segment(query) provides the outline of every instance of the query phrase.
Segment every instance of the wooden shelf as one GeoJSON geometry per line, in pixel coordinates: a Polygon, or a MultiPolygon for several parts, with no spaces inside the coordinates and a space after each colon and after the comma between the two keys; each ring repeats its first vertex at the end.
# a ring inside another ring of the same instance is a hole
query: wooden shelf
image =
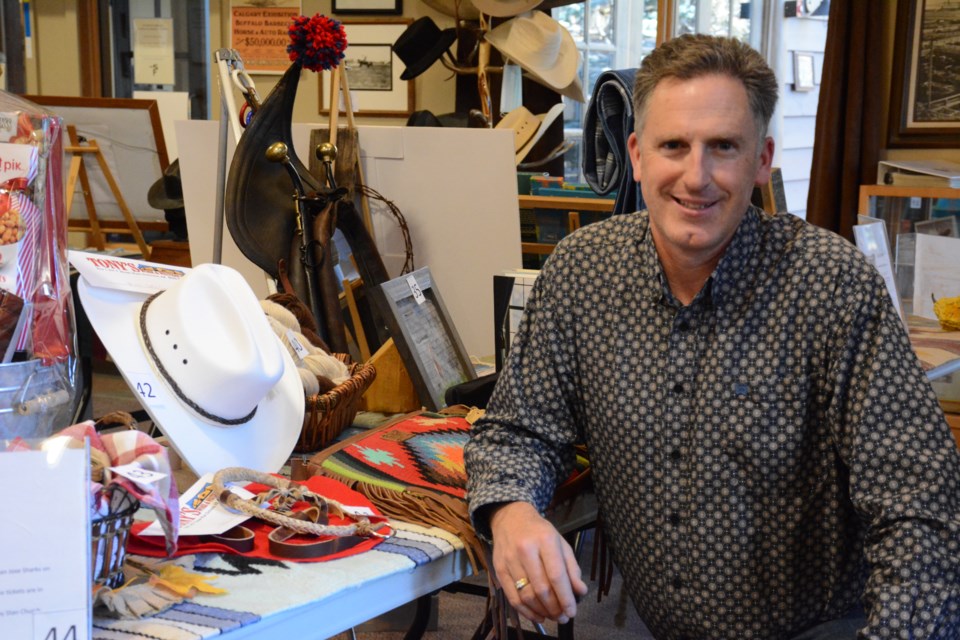
{"type": "Polygon", "coordinates": [[[526,209],[535,208],[577,211],[612,211],[615,201],[607,199],[572,197],[519,195],[520,209],[526,209]]]}

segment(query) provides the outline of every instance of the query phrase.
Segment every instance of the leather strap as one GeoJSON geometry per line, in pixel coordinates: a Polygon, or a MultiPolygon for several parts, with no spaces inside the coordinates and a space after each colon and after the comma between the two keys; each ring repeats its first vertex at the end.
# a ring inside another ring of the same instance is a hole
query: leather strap
{"type": "MultiPolygon", "coordinates": [[[[275,556],[296,559],[313,559],[341,552],[351,548],[368,539],[358,536],[331,537],[310,542],[290,542],[298,533],[286,527],[276,527],[268,536],[270,552],[275,556]]],[[[291,514],[293,518],[328,524],[326,504],[321,508],[316,506],[291,514]]]]}
{"type": "Polygon", "coordinates": [[[238,525],[220,534],[209,534],[202,537],[208,542],[213,542],[226,545],[239,553],[245,553],[253,551],[254,547],[254,535],[253,531],[243,525],[238,525]]]}

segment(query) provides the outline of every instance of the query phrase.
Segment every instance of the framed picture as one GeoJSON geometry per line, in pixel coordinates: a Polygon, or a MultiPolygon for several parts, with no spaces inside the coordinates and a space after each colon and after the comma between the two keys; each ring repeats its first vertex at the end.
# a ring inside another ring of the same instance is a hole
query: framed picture
{"type": "Polygon", "coordinates": [[[814,54],[794,51],[794,81],[793,85],[794,91],[803,92],[814,90],[815,82],[814,54]]]}
{"type": "Polygon", "coordinates": [[[398,15],[402,15],[402,0],[332,0],[332,12],[335,14],[361,14],[398,15]]]}
{"type": "Polygon", "coordinates": [[[277,74],[282,73],[290,66],[290,61],[285,49],[290,40],[287,28],[291,21],[302,12],[300,0],[273,0],[269,3],[265,3],[261,0],[230,0],[230,38],[231,46],[239,55],[244,64],[244,69],[251,73],[277,74]]]}
{"type": "MultiPolygon", "coordinates": [[[[415,103],[415,85],[413,81],[400,80],[405,67],[393,51],[393,44],[412,22],[408,19],[390,19],[374,21],[343,21],[348,44],[341,64],[346,77],[355,114],[361,116],[407,117],[413,112],[415,103]]],[[[330,80],[333,74],[323,73],[319,85],[320,114],[325,115],[329,113],[330,80]]]]}
{"type": "Polygon", "coordinates": [[[888,147],[960,147],[960,118],[956,103],[956,96],[960,91],[960,77],[955,70],[960,58],[953,42],[960,27],[960,18],[954,10],[938,0],[916,0],[912,2],[899,1],[895,39],[888,142],[888,147]]]}
{"type": "Polygon", "coordinates": [[[422,404],[433,412],[447,406],[444,397],[447,389],[455,385],[475,379],[476,375],[474,368],[438,291],[428,266],[383,283],[373,292],[387,327],[408,372],[422,404]]]}

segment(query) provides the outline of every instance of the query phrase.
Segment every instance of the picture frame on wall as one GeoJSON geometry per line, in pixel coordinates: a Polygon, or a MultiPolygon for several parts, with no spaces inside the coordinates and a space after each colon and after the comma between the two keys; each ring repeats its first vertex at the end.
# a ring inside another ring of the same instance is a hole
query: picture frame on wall
{"type": "MultiPolygon", "coordinates": [[[[393,44],[411,23],[411,19],[400,18],[396,19],[342,21],[348,44],[340,68],[346,75],[354,113],[359,116],[390,117],[409,117],[414,110],[415,100],[415,82],[400,79],[405,67],[393,50],[393,44]]],[[[329,115],[330,85],[332,74],[323,73],[319,83],[319,102],[321,115],[329,115]]]]}
{"type": "Polygon", "coordinates": [[[402,0],[332,0],[332,11],[335,14],[378,15],[402,15],[402,0]]]}
{"type": "Polygon", "coordinates": [[[891,86],[890,120],[888,128],[888,146],[894,148],[931,148],[960,146],[960,120],[956,96],[960,91],[960,78],[955,69],[960,60],[953,42],[960,27],[960,19],[955,12],[936,0],[917,0],[913,2],[899,2],[894,45],[893,74],[891,86]]]}

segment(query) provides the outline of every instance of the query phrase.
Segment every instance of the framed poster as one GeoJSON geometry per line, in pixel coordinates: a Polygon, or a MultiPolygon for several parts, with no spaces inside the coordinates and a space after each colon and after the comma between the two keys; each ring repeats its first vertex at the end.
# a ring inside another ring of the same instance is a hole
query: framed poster
{"type": "MultiPolygon", "coordinates": [[[[415,82],[400,79],[405,67],[393,51],[393,44],[412,22],[408,19],[390,19],[374,21],[343,21],[348,44],[341,65],[346,77],[355,114],[359,116],[407,117],[413,112],[415,103],[415,82]]],[[[319,84],[319,95],[320,115],[329,114],[330,80],[333,74],[323,72],[319,84]]]]}
{"type": "Polygon", "coordinates": [[[368,14],[391,15],[402,15],[402,0],[332,0],[332,12],[336,14],[368,14]]]}
{"type": "Polygon", "coordinates": [[[423,267],[382,284],[374,293],[391,336],[394,340],[422,404],[430,410],[436,411],[446,406],[445,393],[452,386],[475,379],[476,374],[473,366],[433,280],[429,267],[423,267]]]}
{"type": "Polygon", "coordinates": [[[252,1],[232,0],[230,7],[230,37],[231,47],[237,51],[243,61],[245,70],[252,73],[283,73],[290,65],[290,60],[285,48],[290,42],[288,27],[294,19],[302,13],[300,0],[274,0],[270,3],[252,1]]]}
{"type": "Polygon", "coordinates": [[[954,41],[960,28],[960,13],[938,0],[916,0],[912,2],[899,1],[895,39],[888,139],[888,147],[960,147],[960,79],[955,70],[960,59],[954,41]]]}

